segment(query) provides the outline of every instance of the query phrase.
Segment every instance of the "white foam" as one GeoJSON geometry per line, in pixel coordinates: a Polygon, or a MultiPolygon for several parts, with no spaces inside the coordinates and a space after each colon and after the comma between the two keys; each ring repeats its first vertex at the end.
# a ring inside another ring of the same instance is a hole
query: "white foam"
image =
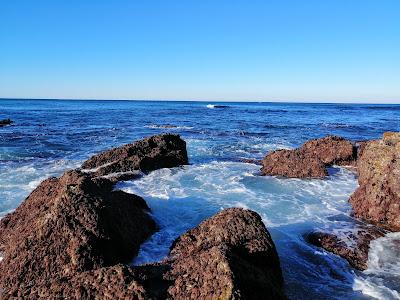
{"type": "Polygon", "coordinates": [[[266,176],[254,176],[259,170],[259,166],[235,162],[214,162],[206,164],[192,165],[179,168],[157,170],[137,180],[120,183],[117,187],[131,193],[137,194],[145,198],[153,212],[153,215],[160,225],[160,231],[147,242],[142,248],[136,263],[140,263],[158,260],[168,253],[168,248],[174,239],[187,229],[194,227],[202,220],[210,216],[221,208],[234,207],[242,207],[252,209],[260,213],[264,221],[269,228],[278,227],[306,222],[324,222],[328,216],[348,211],[347,198],[356,186],[354,175],[346,170],[340,170],[331,178],[335,180],[308,180],[284,179],[266,176]]]}
{"type": "Polygon", "coordinates": [[[400,299],[400,293],[387,287],[386,287],[384,282],[380,279],[371,280],[370,278],[366,278],[356,277],[354,282],[353,289],[361,292],[365,295],[378,299],[387,300],[396,299],[400,299]]]}
{"type": "Polygon", "coordinates": [[[368,257],[368,269],[358,276],[356,278],[353,287],[354,290],[359,291],[366,295],[379,299],[400,299],[400,232],[395,233],[389,233],[382,237],[375,240],[371,241],[368,257]]]}

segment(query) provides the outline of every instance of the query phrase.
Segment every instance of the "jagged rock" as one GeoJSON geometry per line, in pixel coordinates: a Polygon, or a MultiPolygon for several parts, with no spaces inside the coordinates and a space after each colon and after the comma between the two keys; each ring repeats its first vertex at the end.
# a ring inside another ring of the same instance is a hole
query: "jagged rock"
{"type": "Polygon", "coordinates": [[[290,150],[283,150],[273,151],[266,156],[263,160],[263,166],[260,171],[265,175],[281,176],[299,178],[322,178],[329,174],[325,168],[334,164],[343,165],[355,164],[357,157],[357,147],[350,142],[340,137],[334,136],[328,136],[323,138],[311,140],[307,142],[298,149],[290,150]]]}
{"type": "Polygon", "coordinates": [[[263,164],[261,171],[264,175],[281,176],[292,178],[322,178],[328,175],[328,173],[323,162],[317,158],[306,156],[301,152],[297,150],[278,150],[270,153],[266,156],[262,162],[263,164]]]}
{"type": "Polygon", "coordinates": [[[355,162],[357,158],[357,149],[354,144],[347,140],[341,137],[335,136],[329,136],[322,138],[318,139],[314,139],[307,142],[298,149],[306,156],[316,158],[321,160],[324,164],[328,166],[333,165],[346,165],[351,164],[355,162]]]}
{"type": "Polygon", "coordinates": [[[387,229],[394,231],[400,231],[400,133],[394,132],[386,132],[381,140],[370,141],[364,145],[362,152],[357,164],[359,176],[358,180],[359,186],[349,199],[350,203],[352,204],[354,216],[362,219],[387,229]]]}
{"type": "Polygon", "coordinates": [[[328,251],[345,258],[351,266],[360,270],[364,270],[367,269],[368,254],[370,242],[375,239],[384,236],[385,232],[376,227],[368,226],[370,227],[364,226],[363,227],[343,232],[338,236],[333,233],[321,232],[313,232],[307,235],[306,238],[310,243],[318,247],[321,247],[328,251]]]}
{"type": "Polygon", "coordinates": [[[137,170],[147,172],[161,168],[168,168],[188,164],[188,160],[186,148],[186,143],[177,135],[167,134],[153,136],[103,152],[92,157],[83,163],[82,168],[91,171],[97,176],[101,176],[113,173],[130,172],[137,170]]]}
{"type": "Polygon", "coordinates": [[[37,282],[54,278],[73,276],[77,273],[123,262],[129,262],[138,251],[140,244],[156,230],[156,225],[147,213],[148,208],[143,198],[120,191],[113,191],[111,182],[105,179],[91,177],[78,171],[69,171],[59,178],[50,178],[42,182],[13,213],[6,215],[0,222],[0,250],[4,259],[0,263],[0,283],[4,295],[14,296],[18,290],[30,289],[37,282]]]}
{"type": "Polygon", "coordinates": [[[160,265],[139,267],[131,267],[119,264],[114,266],[83,272],[71,277],[59,278],[41,282],[29,289],[20,289],[15,293],[21,298],[64,299],[165,299],[166,295],[167,281],[162,279],[162,273],[165,272],[165,267],[160,265]]]}
{"type": "Polygon", "coordinates": [[[171,249],[169,261],[171,269],[164,277],[172,282],[168,290],[169,296],[174,299],[206,299],[210,298],[223,299],[284,299],[284,295],[282,290],[283,282],[280,266],[280,262],[274,244],[259,215],[255,212],[238,208],[233,208],[224,210],[203,222],[198,226],[179,237],[174,243],[171,249]]]}

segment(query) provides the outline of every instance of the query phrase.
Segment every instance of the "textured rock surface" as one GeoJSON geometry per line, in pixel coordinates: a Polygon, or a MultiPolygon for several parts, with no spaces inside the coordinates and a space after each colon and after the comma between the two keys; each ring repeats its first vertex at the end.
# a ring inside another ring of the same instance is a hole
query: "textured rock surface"
{"type": "Polygon", "coordinates": [[[94,179],[89,176],[78,171],[69,171],[59,178],[50,178],[42,182],[14,212],[4,217],[0,222],[0,250],[4,258],[0,263],[0,282],[5,294],[12,294],[17,291],[34,285],[37,281],[66,276],[71,276],[75,273],[129,261],[137,252],[141,243],[157,229],[154,222],[146,212],[147,206],[143,199],[137,196],[118,191],[112,191],[112,184],[106,179],[94,179]]]}
{"type": "Polygon", "coordinates": [[[109,175],[113,173],[130,172],[137,170],[147,172],[161,168],[165,168],[188,164],[188,160],[186,148],[186,143],[178,135],[166,134],[153,136],[122,146],[106,151],[92,157],[83,163],[82,168],[91,170],[98,176],[105,175],[109,175]]]}
{"type": "Polygon", "coordinates": [[[282,290],[283,281],[281,272],[279,259],[274,244],[259,215],[254,212],[237,208],[224,210],[203,222],[198,226],[184,234],[176,240],[171,248],[170,257],[171,270],[164,277],[173,282],[167,293],[174,299],[207,299],[211,298],[220,299],[280,299],[284,298],[282,290]]]}
{"type": "Polygon", "coordinates": [[[322,178],[329,174],[328,173],[323,162],[317,158],[306,156],[301,152],[297,150],[278,150],[270,153],[264,158],[263,162],[263,166],[261,169],[262,173],[266,175],[290,177],[291,178],[322,178]]]}
{"type": "Polygon", "coordinates": [[[357,164],[359,176],[359,188],[354,192],[349,201],[352,205],[355,216],[382,227],[394,231],[400,231],[400,133],[395,133],[389,132],[384,134],[383,139],[369,142],[364,145],[362,152],[357,164]]]}
{"type": "Polygon", "coordinates": [[[385,232],[375,227],[367,227],[365,226],[361,228],[346,232],[341,232],[340,236],[331,233],[321,232],[315,232],[311,233],[306,237],[309,242],[317,247],[321,247],[328,251],[345,258],[351,266],[360,270],[364,270],[367,269],[368,254],[370,242],[375,239],[384,236],[385,232]]]}
{"type": "Polygon", "coordinates": [[[328,136],[323,138],[311,140],[307,142],[298,149],[290,150],[280,150],[269,153],[263,160],[263,166],[260,171],[265,175],[282,176],[286,177],[305,178],[323,178],[328,174],[326,167],[334,164],[341,165],[345,165],[354,164],[357,158],[357,147],[350,142],[340,137],[334,136],[328,136]]]}
{"type": "Polygon", "coordinates": [[[160,271],[164,271],[162,267],[156,267],[156,272],[152,271],[153,266],[145,267],[130,267],[123,265],[114,265],[116,266],[101,268],[96,270],[83,272],[74,276],[41,282],[37,285],[25,290],[21,289],[16,293],[22,298],[62,299],[156,299],[165,298],[166,287],[164,281],[160,286],[156,286],[160,281],[160,271]],[[152,273],[155,273],[155,277],[152,273]]]}

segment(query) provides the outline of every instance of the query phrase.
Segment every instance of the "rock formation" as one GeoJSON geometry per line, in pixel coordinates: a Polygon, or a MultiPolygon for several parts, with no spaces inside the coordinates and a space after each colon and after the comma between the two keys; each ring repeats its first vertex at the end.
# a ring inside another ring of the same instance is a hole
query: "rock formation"
{"type": "Polygon", "coordinates": [[[166,135],[152,137],[96,155],[84,163],[84,167],[95,169],[92,173],[79,170],[68,171],[58,178],[50,178],[42,182],[17,209],[0,220],[0,298],[89,299],[187,299],[210,298],[230,299],[257,298],[285,299],[279,259],[273,242],[258,213],[242,209],[227,209],[222,211],[181,236],[172,245],[169,256],[161,262],[142,266],[131,266],[127,265],[138,252],[140,246],[158,227],[148,214],[148,208],[144,200],[138,196],[112,189],[119,176],[113,176],[114,172],[136,174],[135,170],[148,171],[167,166],[175,166],[187,162],[185,143],[177,136],[166,135]]]}
{"type": "Polygon", "coordinates": [[[168,134],[162,134],[149,137],[136,142],[118,147],[95,155],[83,163],[82,168],[92,172],[97,176],[108,175],[115,173],[131,172],[139,170],[143,172],[148,172],[156,169],[173,167],[188,164],[188,160],[186,148],[186,143],[178,135],[168,134]]]}
{"type": "Polygon", "coordinates": [[[364,225],[360,228],[356,228],[344,235],[338,236],[331,233],[316,232],[309,235],[308,240],[313,244],[343,257],[354,267],[358,269],[363,270],[367,268],[369,245],[372,240],[384,236],[386,230],[393,231],[400,231],[400,133],[390,132],[386,132],[381,140],[366,141],[358,143],[358,157],[357,164],[359,188],[352,194],[349,200],[352,206],[354,216],[373,225],[364,225]]]}
{"type": "Polygon", "coordinates": [[[359,176],[359,186],[350,198],[350,202],[353,208],[354,216],[376,225],[392,231],[400,231],[400,133],[388,132],[384,134],[383,139],[369,142],[365,145],[357,164],[359,176]]]}
{"type": "Polygon", "coordinates": [[[334,136],[328,136],[323,138],[308,141],[299,148],[292,150],[281,150],[273,151],[266,156],[263,160],[263,166],[260,171],[265,175],[282,176],[296,178],[323,178],[328,174],[326,167],[334,164],[339,165],[343,165],[354,164],[357,158],[357,147],[350,142],[340,137],[334,136]]]}
{"type": "Polygon", "coordinates": [[[4,293],[14,295],[20,290],[33,286],[37,282],[53,278],[70,276],[81,272],[115,264],[119,262],[129,262],[138,251],[141,243],[151,235],[156,229],[156,225],[147,213],[148,208],[143,198],[120,191],[112,191],[112,186],[110,182],[104,179],[95,179],[78,171],[69,171],[59,178],[49,178],[41,183],[14,212],[4,217],[0,222],[0,250],[4,258],[0,263],[0,283],[4,293]]]}
{"type": "Polygon", "coordinates": [[[264,175],[281,176],[292,178],[322,178],[328,175],[325,165],[320,159],[304,155],[301,151],[295,150],[278,150],[270,153],[264,158],[263,162],[263,166],[261,170],[264,175]]]}
{"type": "Polygon", "coordinates": [[[350,265],[357,269],[362,270],[367,269],[368,254],[370,242],[375,239],[384,236],[385,232],[373,226],[364,226],[366,225],[356,228],[347,232],[343,232],[339,235],[325,232],[313,232],[307,235],[306,238],[310,243],[318,247],[321,247],[328,251],[340,256],[346,259],[350,265]]]}
{"type": "Polygon", "coordinates": [[[173,283],[167,291],[172,299],[207,299],[211,298],[222,299],[284,299],[282,290],[283,282],[279,259],[274,244],[259,215],[255,212],[238,208],[232,208],[224,210],[203,222],[198,226],[184,234],[175,241],[170,251],[170,261],[171,269],[165,277],[173,283]]]}

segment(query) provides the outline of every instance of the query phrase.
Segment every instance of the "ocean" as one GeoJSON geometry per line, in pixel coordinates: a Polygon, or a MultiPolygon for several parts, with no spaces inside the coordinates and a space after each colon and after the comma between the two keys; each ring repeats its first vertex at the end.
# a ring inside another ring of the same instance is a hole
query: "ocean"
{"type": "Polygon", "coordinates": [[[77,167],[90,156],[101,151],[151,135],[167,132],[180,134],[187,143],[190,165],[177,168],[157,170],[137,180],[118,183],[117,188],[140,195],[147,201],[160,228],[142,247],[138,257],[131,264],[140,264],[159,260],[166,256],[169,247],[174,239],[221,209],[234,206],[252,209],[261,215],[277,246],[285,281],[285,289],[289,299],[400,299],[400,234],[392,233],[371,243],[368,269],[363,272],[352,269],[345,260],[306,243],[304,235],[315,230],[331,230],[339,233],[354,228],[354,220],[350,217],[351,208],[347,201],[350,195],[358,187],[355,173],[345,168],[331,167],[327,178],[322,180],[286,179],[259,175],[259,165],[244,163],[241,159],[262,159],[269,150],[297,147],[309,139],[335,134],[355,141],[380,138],[385,131],[400,131],[400,105],[310,104],[288,103],[223,102],[103,101],[31,100],[4,99],[0,101],[0,119],[10,118],[15,122],[10,126],[0,128],[0,217],[11,211],[46,177],[60,175],[66,170],[77,167]]]}

